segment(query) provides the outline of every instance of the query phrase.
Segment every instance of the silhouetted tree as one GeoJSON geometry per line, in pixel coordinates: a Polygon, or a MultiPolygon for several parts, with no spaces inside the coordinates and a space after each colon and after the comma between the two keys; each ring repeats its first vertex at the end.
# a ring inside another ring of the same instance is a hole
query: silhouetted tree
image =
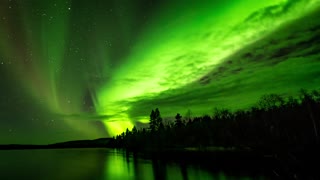
{"type": "Polygon", "coordinates": [[[132,133],[136,135],[138,131],[137,130],[136,126],[135,125],[132,129],[132,133]]]}
{"type": "Polygon", "coordinates": [[[159,130],[160,125],[162,124],[162,120],[159,109],[157,107],[155,110],[155,116],[156,130],[159,130]]]}
{"type": "Polygon", "coordinates": [[[177,128],[181,128],[183,125],[182,121],[182,117],[178,112],[176,116],[175,115],[176,122],[175,120],[175,125],[177,128]]]}
{"type": "Polygon", "coordinates": [[[153,131],[153,133],[156,129],[157,124],[156,121],[156,115],[154,110],[152,110],[150,116],[150,124],[149,122],[151,131],[153,131]]]}

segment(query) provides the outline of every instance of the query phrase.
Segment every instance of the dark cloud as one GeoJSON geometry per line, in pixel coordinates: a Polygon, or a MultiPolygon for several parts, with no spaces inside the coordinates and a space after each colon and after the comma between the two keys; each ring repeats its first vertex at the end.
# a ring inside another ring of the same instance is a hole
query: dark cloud
{"type": "Polygon", "coordinates": [[[263,20],[270,18],[279,18],[279,17],[284,15],[288,12],[293,10],[299,3],[305,3],[304,1],[298,0],[290,0],[286,2],[278,5],[269,6],[253,13],[244,20],[244,22],[248,22],[249,23],[255,22],[263,20]]]}

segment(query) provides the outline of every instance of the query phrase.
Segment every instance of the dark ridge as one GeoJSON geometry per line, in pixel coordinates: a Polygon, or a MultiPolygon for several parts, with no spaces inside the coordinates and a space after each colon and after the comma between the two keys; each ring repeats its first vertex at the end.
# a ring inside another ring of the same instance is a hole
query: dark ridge
{"type": "Polygon", "coordinates": [[[0,145],[0,150],[15,150],[34,149],[51,149],[70,148],[94,148],[111,147],[110,145],[113,140],[112,138],[98,138],[100,139],[90,140],[79,140],[63,142],[45,145],[30,145],[32,144],[26,145],[14,144],[4,145],[0,145]]]}

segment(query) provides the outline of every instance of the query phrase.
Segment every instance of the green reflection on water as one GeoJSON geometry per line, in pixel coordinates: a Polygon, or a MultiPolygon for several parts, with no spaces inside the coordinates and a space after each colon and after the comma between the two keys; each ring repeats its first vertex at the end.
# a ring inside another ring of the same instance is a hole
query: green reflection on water
{"type": "Polygon", "coordinates": [[[104,179],[122,180],[123,179],[153,179],[154,176],[153,171],[153,167],[151,161],[147,160],[138,159],[131,156],[120,150],[118,150],[114,149],[109,151],[107,156],[108,158],[106,159],[105,166],[104,179]]]}
{"type": "MultiPolygon", "coordinates": [[[[244,176],[243,177],[226,175],[224,172],[214,173],[208,171],[198,166],[176,162],[166,162],[160,159],[144,159],[136,157],[131,154],[127,154],[123,151],[114,149],[107,152],[107,157],[105,165],[104,179],[123,180],[123,179],[134,180],[150,180],[155,179],[178,180],[210,180],[215,179],[219,180],[234,179],[239,179],[248,180],[253,178],[244,176]]],[[[253,179],[266,179],[261,176],[258,176],[253,179]]]]}
{"type": "Polygon", "coordinates": [[[93,180],[150,180],[154,179],[173,180],[209,180],[216,179],[220,180],[229,179],[266,179],[259,175],[250,175],[252,170],[248,169],[247,175],[233,175],[229,172],[217,171],[212,171],[209,166],[216,163],[206,164],[194,164],[190,163],[186,164],[178,161],[169,161],[158,158],[145,158],[134,156],[118,150],[112,149],[55,149],[48,150],[11,150],[13,151],[3,150],[0,151],[0,179],[38,179],[53,180],[62,179],[75,180],[84,180],[88,179],[93,180]]]}

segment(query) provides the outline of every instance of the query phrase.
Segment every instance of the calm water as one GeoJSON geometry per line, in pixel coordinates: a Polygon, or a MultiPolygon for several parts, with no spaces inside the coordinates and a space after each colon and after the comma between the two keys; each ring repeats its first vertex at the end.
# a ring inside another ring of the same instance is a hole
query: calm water
{"type": "Polygon", "coordinates": [[[54,180],[63,179],[71,180],[76,179],[94,179],[121,180],[131,179],[134,180],[146,180],[159,179],[178,180],[182,179],[195,180],[228,179],[266,179],[257,174],[253,175],[232,175],[222,171],[210,171],[209,165],[205,165],[188,163],[164,161],[160,159],[154,160],[146,158],[138,158],[114,149],[51,149],[49,150],[14,150],[10,151],[4,150],[0,151],[0,180],[11,179],[39,179],[43,180],[50,179],[54,180]]]}

